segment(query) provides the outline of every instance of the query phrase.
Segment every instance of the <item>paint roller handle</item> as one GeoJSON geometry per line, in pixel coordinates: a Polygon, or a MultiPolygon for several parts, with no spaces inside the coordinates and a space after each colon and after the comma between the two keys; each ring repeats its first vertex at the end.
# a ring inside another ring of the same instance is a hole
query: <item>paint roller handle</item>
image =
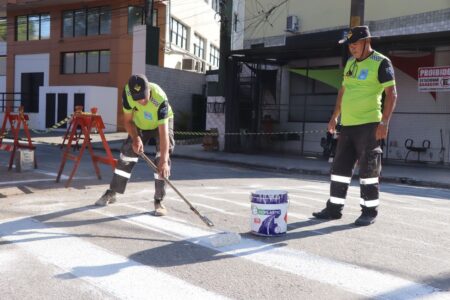
{"type": "MultiPolygon", "coordinates": [[[[194,213],[198,215],[199,217],[207,226],[212,227],[214,226],[213,222],[208,218],[200,213],[184,196],[171,182],[168,178],[163,177],[163,180],[181,197],[194,213]]],[[[156,172],[157,172],[157,167],[150,158],[148,158],[143,152],[139,152],[139,156],[144,159],[149,166],[156,172]]]]}

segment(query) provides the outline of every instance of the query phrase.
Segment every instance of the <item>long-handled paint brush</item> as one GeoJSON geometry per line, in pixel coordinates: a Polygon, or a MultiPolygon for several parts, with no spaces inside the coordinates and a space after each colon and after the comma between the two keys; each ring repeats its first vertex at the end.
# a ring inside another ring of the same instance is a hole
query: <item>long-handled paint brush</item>
{"type": "MultiPolygon", "coordinates": [[[[213,235],[208,239],[213,247],[221,247],[225,246],[239,243],[241,238],[239,234],[234,232],[220,232],[213,235]]],[[[214,227],[214,223],[207,217],[199,212],[191,203],[172,183],[168,178],[163,177],[163,179],[180,197],[199,218],[209,227],[214,227]]],[[[157,171],[157,167],[152,160],[145,155],[142,151],[139,155],[156,173],[157,171]]]]}

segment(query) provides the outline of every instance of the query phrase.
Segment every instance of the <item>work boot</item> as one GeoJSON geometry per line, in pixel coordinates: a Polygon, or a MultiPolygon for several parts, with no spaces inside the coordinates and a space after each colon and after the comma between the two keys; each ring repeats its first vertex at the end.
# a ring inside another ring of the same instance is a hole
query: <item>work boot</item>
{"type": "Polygon", "coordinates": [[[96,206],[105,206],[116,202],[116,192],[110,189],[108,189],[95,203],[96,206]]]}
{"type": "Polygon", "coordinates": [[[361,216],[356,219],[355,221],[355,225],[358,226],[367,226],[372,224],[375,222],[377,215],[377,210],[375,209],[368,209],[364,207],[363,207],[361,216]]]}
{"type": "Polygon", "coordinates": [[[326,204],[326,208],[319,212],[315,212],[312,214],[315,218],[319,219],[328,220],[340,219],[342,218],[342,214],[341,212],[343,208],[343,205],[331,203],[329,199],[326,204]]]}
{"type": "Polygon", "coordinates": [[[318,219],[329,220],[341,219],[342,217],[342,213],[338,212],[334,212],[329,209],[329,208],[325,208],[319,212],[313,212],[313,216],[318,219]]]}
{"type": "Polygon", "coordinates": [[[154,208],[155,208],[154,212],[154,216],[163,216],[167,215],[167,210],[165,206],[163,205],[161,200],[154,199],[154,208]]]}

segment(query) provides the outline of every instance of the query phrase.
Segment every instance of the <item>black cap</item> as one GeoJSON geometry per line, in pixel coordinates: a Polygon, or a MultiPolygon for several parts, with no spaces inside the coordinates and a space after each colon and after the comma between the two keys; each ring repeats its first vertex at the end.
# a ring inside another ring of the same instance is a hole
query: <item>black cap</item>
{"type": "Polygon", "coordinates": [[[347,34],[347,36],[340,40],[339,39],[339,44],[350,43],[354,43],[362,39],[375,38],[379,38],[375,36],[371,36],[368,26],[356,26],[352,28],[351,28],[347,34]]]}
{"type": "Polygon", "coordinates": [[[147,83],[148,83],[147,77],[144,75],[138,74],[140,75],[133,75],[129,78],[128,85],[130,93],[133,99],[133,100],[137,101],[146,98],[146,92],[148,87],[147,83]]]}

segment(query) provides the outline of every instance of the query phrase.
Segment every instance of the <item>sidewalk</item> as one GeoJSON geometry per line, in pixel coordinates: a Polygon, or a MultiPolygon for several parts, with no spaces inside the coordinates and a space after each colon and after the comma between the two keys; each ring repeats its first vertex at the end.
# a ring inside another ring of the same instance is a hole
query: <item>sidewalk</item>
{"type": "MultiPolygon", "coordinates": [[[[318,158],[309,158],[297,156],[277,156],[274,154],[265,155],[253,154],[243,154],[212,151],[204,151],[200,144],[193,145],[176,145],[173,157],[185,158],[206,161],[218,162],[253,168],[269,170],[275,170],[293,173],[329,176],[330,168],[331,165],[325,160],[318,158]]],[[[414,164],[397,162],[393,164],[384,163],[382,172],[381,181],[385,182],[402,183],[417,186],[423,186],[436,187],[450,189],[450,166],[440,166],[424,164],[414,164]]],[[[120,132],[118,133],[109,133],[105,134],[112,151],[119,151],[123,141],[127,133],[120,132]]],[[[52,136],[40,136],[33,134],[32,138],[34,142],[51,143],[58,144],[62,142],[62,133],[53,133],[52,136]]],[[[92,141],[94,148],[103,149],[100,139],[98,135],[92,135],[92,141]]],[[[154,146],[145,146],[145,153],[154,153],[154,146]]]]}

